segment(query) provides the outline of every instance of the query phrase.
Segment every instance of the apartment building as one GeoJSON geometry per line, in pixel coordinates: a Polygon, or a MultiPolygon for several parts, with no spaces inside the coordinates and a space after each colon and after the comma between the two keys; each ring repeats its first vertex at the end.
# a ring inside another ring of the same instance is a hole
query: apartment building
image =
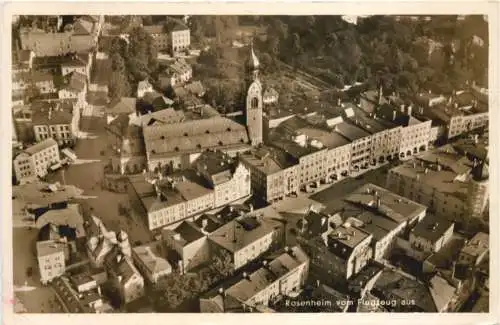
{"type": "Polygon", "coordinates": [[[250,170],[251,180],[251,187],[253,195],[258,196],[269,202],[282,199],[290,195],[298,194],[299,190],[299,182],[297,172],[297,168],[292,159],[281,151],[271,147],[265,146],[261,146],[253,150],[239,156],[240,161],[250,170]]]}
{"type": "Polygon", "coordinates": [[[172,170],[189,168],[202,152],[209,150],[220,150],[232,156],[239,152],[243,152],[250,149],[248,134],[245,126],[225,117],[218,117],[206,118],[204,117],[198,120],[188,120],[171,125],[153,125],[144,127],[143,132],[146,149],[146,153],[149,170],[155,170],[165,168],[172,170]]]}
{"type": "Polygon", "coordinates": [[[386,187],[397,193],[427,206],[430,212],[454,222],[461,227],[466,225],[471,219],[482,216],[488,202],[488,165],[483,162],[474,163],[454,150],[451,145],[446,145],[404,163],[390,170],[387,176],[386,187]],[[473,217],[470,215],[472,206],[474,211],[473,217]]]}
{"type": "Polygon", "coordinates": [[[399,147],[397,151],[400,158],[408,157],[421,152],[427,150],[429,143],[436,140],[438,136],[436,128],[433,132],[437,134],[432,135],[431,129],[432,127],[432,120],[422,115],[422,110],[418,111],[414,111],[411,105],[401,104],[399,108],[392,105],[387,104],[379,107],[376,114],[377,117],[383,120],[400,126],[400,131],[398,143],[399,147]]]}
{"type": "Polygon", "coordinates": [[[185,171],[187,172],[176,178],[147,178],[143,175],[130,176],[128,189],[129,197],[140,214],[145,218],[147,226],[151,230],[167,226],[172,226],[186,218],[214,208],[214,193],[213,189],[206,187],[194,171],[185,171]]]}
{"type": "Polygon", "coordinates": [[[17,155],[13,160],[14,170],[17,180],[21,183],[31,182],[37,178],[35,177],[43,177],[47,175],[49,168],[53,165],[60,163],[60,157],[57,143],[53,139],[49,138],[27,148],[17,155]]]}
{"type": "Polygon", "coordinates": [[[162,72],[161,72],[159,77],[162,82],[162,87],[170,86],[174,87],[187,82],[192,78],[193,74],[192,67],[183,59],[178,59],[170,65],[162,72]]]}
{"type": "Polygon", "coordinates": [[[273,309],[268,308],[270,304],[276,303],[279,299],[292,295],[300,291],[305,284],[309,270],[309,258],[299,246],[295,246],[290,248],[274,259],[270,260],[265,260],[260,268],[252,271],[242,273],[235,278],[228,280],[220,286],[212,290],[200,297],[200,312],[230,312],[236,310],[247,311],[268,311],[273,309]]]}
{"type": "Polygon", "coordinates": [[[65,271],[66,263],[69,258],[69,247],[67,242],[61,241],[50,240],[48,241],[40,241],[36,243],[36,250],[41,282],[44,284],[51,282],[55,278],[61,276],[65,271]]]}
{"type": "Polygon", "coordinates": [[[240,199],[247,197],[251,194],[251,188],[250,171],[245,165],[232,158],[227,154],[221,151],[208,151],[201,154],[194,163],[196,167],[197,172],[208,182],[214,193],[214,207],[220,207],[240,199]]]}
{"type": "Polygon", "coordinates": [[[156,47],[159,51],[168,49],[169,43],[169,35],[165,30],[164,26],[162,25],[150,25],[148,26],[143,26],[143,28],[146,32],[150,34],[154,41],[154,43],[156,47]]]}
{"type": "Polygon", "coordinates": [[[57,56],[69,53],[75,53],[90,52],[96,43],[95,35],[85,34],[77,34],[71,31],[54,33],[32,28],[22,28],[20,31],[21,49],[26,50],[31,50],[35,53],[37,57],[52,56],[57,56]]]}
{"type": "Polygon", "coordinates": [[[79,111],[71,100],[59,100],[55,101],[40,101],[32,104],[32,118],[31,118],[35,139],[37,141],[42,141],[49,138],[54,139],[60,145],[70,145],[74,144],[76,140],[76,136],[79,131],[79,122],[80,116],[79,111]]]}
{"type": "Polygon", "coordinates": [[[260,217],[248,216],[243,216],[227,223],[207,236],[212,244],[211,248],[215,255],[218,250],[223,250],[231,254],[231,258],[234,264],[234,269],[239,269],[266,252],[272,248],[280,244],[280,235],[282,231],[280,227],[280,222],[270,219],[265,219],[260,217]]]}
{"type": "Polygon", "coordinates": [[[137,268],[144,278],[150,283],[155,284],[162,280],[166,276],[172,273],[172,267],[166,259],[167,255],[164,249],[163,243],[160,241],[155,241],[144,245],[137,246],[132,249],[132,257],[137,268]]]}
{"type": "Polygon", "coordinates": [[[41,94],[51,94],[57,92],[54,82],[54,76],[52,73],[41,71],[31,71],[27,72],[19,72],[13,75],[13,79],[12,86],[13,91],[24,91],[30,88],[30,87],[34,87],[39,90],[41,94]]]}
{"type": "Polygon", "coordinates": [[[190,32],[189,28],[183,24],[178,24],[170,31],[170,50],[172,54],[176,54],[181,51],[189,49],[191,43],[190,32]]]}
{"type": "Polygon", "coordinates": [[[411,230],[409,237],[409,242],[413,248],[419,251],[430,253],[436,253],[451,240],[454,228],[454,223],[442,218],[438,218],[432,215],[428,215],[411,230]]]}
{"type": "Polygon", "coordinates": [[[178,254],[180,258],[178,262],[179,270],[182,274],[202,264],[207,262],[211,259],[209,242],[207,236],[209,233],[207,230],[208,221],[203,222],[202,226],[200,228],[194,221],[184,221],[173,229],[164,229],[162,232],[162,238],[166,246],[170,249],[174,250],[178,254]]]}

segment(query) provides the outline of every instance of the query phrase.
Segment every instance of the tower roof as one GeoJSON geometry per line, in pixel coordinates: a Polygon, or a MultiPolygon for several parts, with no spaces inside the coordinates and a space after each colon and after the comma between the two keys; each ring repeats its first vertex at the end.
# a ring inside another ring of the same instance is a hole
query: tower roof
{"type": "Polygon", "coordinates": [[[252,69],[258,69],[260,64],[260,63],[254,51],[253,44],[253,42],[252,41],[250,48],[250,56],[247,62],[247,66],[252,69]]]}

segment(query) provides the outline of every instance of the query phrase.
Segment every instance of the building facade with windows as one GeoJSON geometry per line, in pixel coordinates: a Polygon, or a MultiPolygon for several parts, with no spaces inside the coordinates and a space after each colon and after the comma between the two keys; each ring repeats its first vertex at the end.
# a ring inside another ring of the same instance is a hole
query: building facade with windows
{"type": "Polygon", "coordinates": [[[271,202],[282,199],[293,194],[298,194],[299,190],[299,183],[296,166],[291,159],[275,148],[265,146],[261,146],[253,150],[239,156],[240,161],[250,170],[251,180],[251,185],[252,193],[262,198],[267,202],[271,202]]]}
{"type": "Polygon", "coordinates": [[[72,145],[75,143],[79,129],[79,122],[80,118],[79,109],[75,107],[74,102],[70,100],[70,101],[56,100],[58,101],[46,102],[38,102],[32,105],[32,123],[35,140],[39,142],[49,138],[54,139],[60,146],[65,145],[72,145]]]}
{"type": "Polygon", "coordinates": [[[67,243],[53,240],[37,242],[36,246],[38,263],[40,275],[40,279],[43,284],[50,282],[55,278],[60,276],[65,273],[66,262],[69,257],[69,248],[67,243]]]}
{"type": "Polygon", "coordinates": [[[18,155],[13,160],[15,174],[18,181],[24,183],[32,181],[36,179],[36,177],[45,177],[48,173],[49,167],[56,164],[60,163],[60,158],[58,146],[56,142],[53,139],[49,138],[30,147],[24,150],[18,155]]]}
{"type": "Polygon", "coordinates": [[[281,240],[280,235],[282,231],[279,222],[271,219],[267,219],[251,216],[243,216],[227,223],[210,234],[208,237],[211,243],[211,247],[213,254],[217,254],[217,250],[223,250],[230,253],[232,261],[235,269],[239,269],[277,245],[279,245],[281,240]]]}
{"type": "Polygon", "coordinates": [[[387,176],[386,184],[388,188],[401,195],[427,206],[432,213],[439,217],[443,217],[454,222],[461,227],[466,226],[473,218],[471,214],[471,207],[476,207],[474,217],[482,216],[488,200],[487,179],[487,164],[478,162],[474,163],[454,150],[451,145],[446,145],[404,163],[390,170],[387,176]]]}

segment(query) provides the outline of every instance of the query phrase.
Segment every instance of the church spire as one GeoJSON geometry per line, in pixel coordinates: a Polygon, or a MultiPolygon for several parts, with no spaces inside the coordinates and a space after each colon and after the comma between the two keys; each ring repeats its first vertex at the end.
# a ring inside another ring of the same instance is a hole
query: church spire
{"type": "Polygon", "coordinates": [[[250,46],[250,51],[248,59],[246,63],[247,73],[248,76],[251,77],[252,81],[256,80],[258,77],[258,75],[260,64],[259,60],[255,53],[253,45],[253,41],[252,39],[250,46]]]}

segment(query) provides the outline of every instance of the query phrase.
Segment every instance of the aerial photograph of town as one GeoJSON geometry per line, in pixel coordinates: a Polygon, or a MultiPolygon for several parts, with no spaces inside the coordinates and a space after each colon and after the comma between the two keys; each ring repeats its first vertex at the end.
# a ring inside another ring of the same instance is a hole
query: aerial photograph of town
{"type": "Polygon", "coordinates": [[[383,313],[406,312],[435,313],[488,313],[490,293],[489,189],[488,16],[478,15],[314,15],[111,15],[23,15],[12,17],[12,172],[13,304],[15,313],[383,313]]]}

